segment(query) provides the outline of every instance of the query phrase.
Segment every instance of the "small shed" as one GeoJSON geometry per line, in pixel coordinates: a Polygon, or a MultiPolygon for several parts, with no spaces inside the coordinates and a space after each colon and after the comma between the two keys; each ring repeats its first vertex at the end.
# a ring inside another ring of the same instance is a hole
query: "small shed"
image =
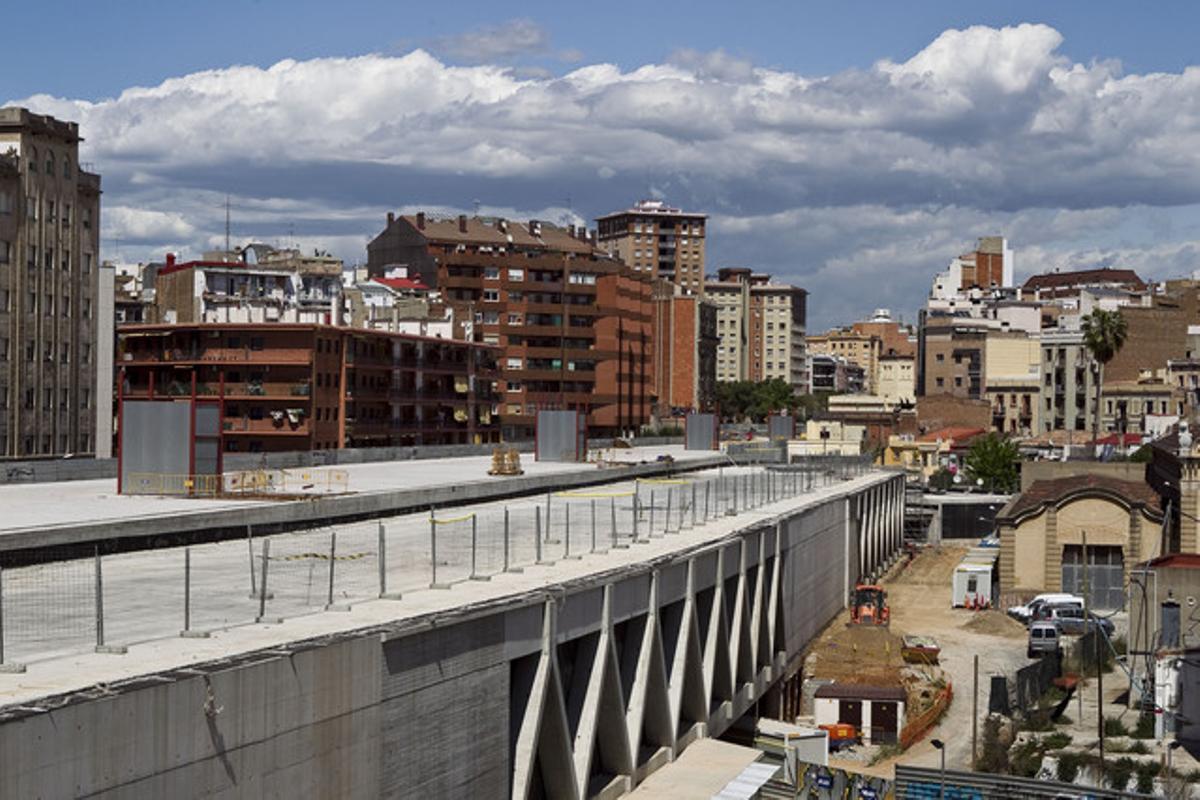
{"type": "Polygon", "coordinates": [[[899,741],[899,734],[903,727],[907,697],[905,690],[899,686],[884,686],[842,683],[838,682],[825,685],[819,688],[814,695],[814,716],[816,725],[837,724],[851,724],[858,731],[864,744],[893,744],[899,741]]]}
{"type": "Polygon", "coordinates": [[[971,549],[954,571],[952,579],[952,607],[990,608],[994,606],[998,595],[998,573],[997,569],[998,549],[994,547],[976,547],[971,549]]]}

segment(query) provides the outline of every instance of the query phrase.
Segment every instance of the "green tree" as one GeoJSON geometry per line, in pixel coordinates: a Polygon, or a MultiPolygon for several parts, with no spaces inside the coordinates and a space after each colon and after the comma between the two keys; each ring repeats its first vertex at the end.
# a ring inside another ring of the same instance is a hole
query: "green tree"
{"type": "Polygon", "coordinates": [[[1101,414],[1103,371],[1106,364],[1113,359],[1123,346],[1127,337],[1127,324],[1120,312],[1097,309],[1083,317],[1081,327],[1084,345],[1091,354],[1097,365],[1095,387],[1095,399],[1093,425],[1093,451],[1099,435],[1099,422],[1101,414]]]}
{"type": "Polygon", "coordinates": [[[736,420],[741,420],[748,416],[757,422],[763,422],[769,413],[787,409],[794,414],[798,408],[824,408],[824,400],[818,398],[803,403],[801,397],[807,398],[810,396],[797,396],[789,383],[778,378],[760,382],[742,381],[717,383],[716,395],[721,415],[736,420]]]}
{"type": "Polygon", "coordinates": [[[992,491],[1013,492],[1019,487],[1019,465],[1020,455],[1018,446],[1014,441],[993,432],[974,440],[966,457],[967,476],[974,482],[981,478],[985,487],[992,491]]]}

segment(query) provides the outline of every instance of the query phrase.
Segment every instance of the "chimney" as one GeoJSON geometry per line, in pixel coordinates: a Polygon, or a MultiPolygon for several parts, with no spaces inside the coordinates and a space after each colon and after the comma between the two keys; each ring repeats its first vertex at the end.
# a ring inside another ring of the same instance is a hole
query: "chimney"
{"type": "Polygon", "coordinates": [[[576,238],[576,227],[573,223],[568,226],[568,233],[571,238],[576,238]]]}
{"type": "Polygon", "coordinates": [[[467,233],[467,216],[464,214],[460,214],[458,218],[459,227],[459,231],[463,233],[467,233]]]}
{"type": "Polygon", "coordinates": [[[395,217],[394,212],[389,211],[386,216],[387,222],[389,228],[394,222],[395,217]]]}
{"type": "Polygon", "coordinates": [[[541,229],[541,224],[538,220],[530,219],[528,224],[528,228],[531,235],[535,237],[540,237],[541,229]]]}
{"type": "Polygon", "coordinates": [[[174,253],[166,253],[166,266],[171,267],[175,265],[176,261],[176,257],[174,253]]]}
{"type": "Polygon", "coordinates": [[[418,230],[425,230],[425,225],[426,217],[424,211],[416,213],[416,222],[418,230]]]}

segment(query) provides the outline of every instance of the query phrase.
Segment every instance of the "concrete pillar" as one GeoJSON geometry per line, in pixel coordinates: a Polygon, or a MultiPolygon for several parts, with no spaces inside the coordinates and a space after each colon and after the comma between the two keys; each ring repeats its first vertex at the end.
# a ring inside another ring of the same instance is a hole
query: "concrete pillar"
{"type": "Polygon", "coordinates": [[[1123,553],[1123,582],[1128,587],[1130,566],[1143,561],[1141,554],[1142,548],[1142,521],[1141,512],[1136,508],[1129,510],[1129,535],[1128,544],[1123,553]]]}
{"type": "Polygon", "coordinates": [[[1047,592],[1062,592],[1062,549],[1058,542],[1057,529],[1057,515],[1055,507],[1050,507],[1047,512],[1045,527],[1045,577],[1042,589],[1047,592]]]}

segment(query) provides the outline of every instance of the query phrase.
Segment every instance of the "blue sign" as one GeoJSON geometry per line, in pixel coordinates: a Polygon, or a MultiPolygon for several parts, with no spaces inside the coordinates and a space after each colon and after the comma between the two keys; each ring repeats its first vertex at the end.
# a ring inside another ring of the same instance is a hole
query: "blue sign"
{"type": "Polygon", "coordinates": [[[816,784],[818,788],[825,789],[831,789],[833,786],[833,781],[832,776],[826,775],[818,775],[816,779],[816,784]]]}

